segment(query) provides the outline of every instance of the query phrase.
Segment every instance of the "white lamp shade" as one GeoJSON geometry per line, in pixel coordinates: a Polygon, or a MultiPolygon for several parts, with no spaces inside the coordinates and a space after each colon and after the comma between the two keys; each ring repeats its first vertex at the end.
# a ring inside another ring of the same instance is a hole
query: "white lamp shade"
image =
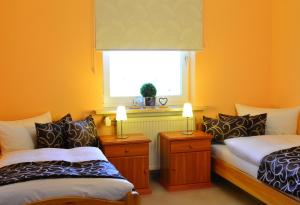
{"type": "Polygon", "coordinates": [[[122,121],[127,120],[127,117],[126,110],[125,106],[119,106],[117,107],[116,116],[116,120],[119,121],[124,120],[122,121]]]}
{"type": "Polygon", "coordinates": [[[182,115],[184,117],[193,117],[193,112],[191,103],[184,103],[182,115]]]}

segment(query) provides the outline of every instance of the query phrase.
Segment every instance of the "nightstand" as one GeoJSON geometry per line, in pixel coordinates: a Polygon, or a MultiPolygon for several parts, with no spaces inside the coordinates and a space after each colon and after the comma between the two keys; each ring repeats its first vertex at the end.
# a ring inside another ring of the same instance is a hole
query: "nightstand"
{"type": "Polygon", "coordinates": [[[134,184],[136,190],[141,194],[147,194],[152,192],[149,186],[149,145],[150,141],[145,135],[141,134],[125,134],[129,137],[125,139],[117,139],[116,136],[101,136],[100,140],[103,147],[103,151],[105,155],[108,159],[120,172],[124,177],[134,184]]]}
{"type": "Polygon", "coordinates": [[[184,135],[180,131],[176,132],[164,132],[160,133],[160,181],[163,186],[169,191],[173,191],[189,189],[193,189],[205,187],[209,187],[211,184],[210,178],[211,168],[211,142],[212,136],[201,131],[194,131],[192,135],[184,135]]]}

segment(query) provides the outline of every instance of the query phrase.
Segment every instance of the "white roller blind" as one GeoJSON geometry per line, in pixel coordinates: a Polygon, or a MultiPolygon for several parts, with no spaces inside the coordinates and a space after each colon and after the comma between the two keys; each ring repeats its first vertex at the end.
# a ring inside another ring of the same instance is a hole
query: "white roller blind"
{"type": "Polygon", "coordinates": [[[199,50],[203,49],[202,16],[202,0],[95,0],[96,18],[96,49],[99,50],[199,50]]]}

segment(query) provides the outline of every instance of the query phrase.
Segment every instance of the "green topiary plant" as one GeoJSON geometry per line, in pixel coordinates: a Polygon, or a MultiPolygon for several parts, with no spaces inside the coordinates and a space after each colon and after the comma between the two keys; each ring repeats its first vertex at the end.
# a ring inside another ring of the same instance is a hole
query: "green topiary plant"
{"type": "Polygon", "coordinates": [[[143,97],[155,97],[157,92],[156,88],[155,87],[152,83],[145,83],[145,85],[144,83],[140,89],[140,92],[143,97]]]}

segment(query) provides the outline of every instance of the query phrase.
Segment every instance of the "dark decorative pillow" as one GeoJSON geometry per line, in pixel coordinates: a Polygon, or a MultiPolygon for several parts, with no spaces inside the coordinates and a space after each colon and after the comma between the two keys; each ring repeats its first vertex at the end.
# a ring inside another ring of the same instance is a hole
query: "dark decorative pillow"
{"type": "Polygon", "coordinates": [[[43,124],[39,123],[35,123],[37,136],[37,144],[38,148],[66,148],[66,138],[65,127],[67,123],[72,121],[72,118],[70,114],[68,114],[56,122],[51,123],[47,123],[43,124]]]}
{"type": "Polygon", "coordinates": [[[265,130],[267,118],[267,113],[263,113],[265,114],[254,115],[256,116],[250,116],[249,119],[248,135],[251,136],[265,135],[265,130]]]}
{"type": "Polygon", "coordinates": [[[246,124],[248,129],[249,125],[249,121],[250,115],[238,116],[234,116],[220,113],[218,115],[220,120],[225,121],[231,121],[242,120],[246,118],[248,121],[246,124]]]}
{"type": "MultiPolygon", "coordinates": [[[[267,118],[267,114],[265,113],[266,114],[261,114],[253,116],[249,116],[248,131],[248,136],[252,136],[263,135],[265,134],[265,127],[267,118]]],[[[219,118],[223,120],[230,119],[228,118],[240,117],[238,116],[232,116],[223,114],[219,114],[219,118]]],[[[245,117],[244,115],[243,117],[245,117]]]]}
{"type": "Polygon", "coordinates": [[[212,142],[215,143],[219,141],[222,142],[220,141],[224,140],[224,135],[222,129],[221,127],[220,129],[220,120],[203,116],[203,131],[212,135],[213,137],[212,142]]]}
{"type": "Polygon", "coordinates": [[[68,124],[67,133],[68,137],[67,138],[68,148],[72,148],[79,147],[88,146],[99,147],[99,143],[96,126],[92,117],[93,116],[89,116],[84,120],[69,122],[68,124]]]}
{"type": "Polygon", "coordinates": [[[238,137],[243,137],[248,136],[248,130],[249,116],[235,117],[233,118],[215,119],[204,116],[203,117],[203,123],[204,131],[212,135],[213,135],[213,143],[215,143],[224,144],[224,140],[231,138],[238,137]]]}

